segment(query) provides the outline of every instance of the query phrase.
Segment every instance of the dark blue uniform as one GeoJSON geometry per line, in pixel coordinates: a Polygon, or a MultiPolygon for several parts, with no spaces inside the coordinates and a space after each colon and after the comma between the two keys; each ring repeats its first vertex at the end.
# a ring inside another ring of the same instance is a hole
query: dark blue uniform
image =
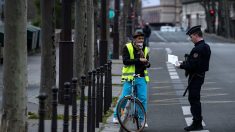
{"type": "Polygon", "coordinates": [[[209,45],[204,42],[204,40],[198,41],[200,42],[195,43],[195,47],[191,50],[190,54],[188,57],[187,61],[184,61],[180,66],[181,69],[185,69],[189,76],[188,81],[188,93],[189,91],[188,99],[191,106],[191,112],[193,116],[193,121],[197,122],[201,122],[202,120],[201,108],[200,95],[201,87],[204,82],[205,74],[205,72],[209,70],[209,63],[211,52],[209,45]]]}

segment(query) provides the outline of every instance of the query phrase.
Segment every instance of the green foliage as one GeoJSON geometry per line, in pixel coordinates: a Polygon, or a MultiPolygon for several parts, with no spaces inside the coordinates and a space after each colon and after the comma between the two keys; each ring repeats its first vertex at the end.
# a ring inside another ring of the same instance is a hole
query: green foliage
{"type": "MultiPolygon", "coordinates": [[[[107,123],[108,116],[109,117],[110,117],[114,111],[113,111],[111,107],[105,114],[106,115],[103,115],[102,121],[104,122],[102,123],[107,123]]],[[[112,106],[116,106],[118,98],[119,97],[113,97],[112,100],[112,106]]]]}
{"type": "MultiPolygon", "coordinates": [[[[88,96],[85,96],[84,100],[85,99],[86,102],[88,100],[88,96]]],[[[82,98],[79,96],[77,96],[77,100],[80,100],[82,98]]]]}
{"type": "Polygon", "coordinates": [[[104,114],[102,119],[103,123],[107,123],[108,116],[109,117],[110,117],[114,111],[110,109],[106,112],[105,116],[104,114]]]}
{"type": "Polygon", "coordinates": [[[39,119],[39,117],[36,113],[30,112],[28,112],[28,119],[39,119]]]}
{"type": "MultiPolygon", "coordinates": [[[[28,112],[28,119],[39,119],[39,115],[36,113],[32,112],[28,112]]],[[[64,115],[60,114],[58,114],[57,117],[58,120],[63,120],[64,119],[64,115]]],[[[70,116],[69,118],[71,118],[70,116]]]]}

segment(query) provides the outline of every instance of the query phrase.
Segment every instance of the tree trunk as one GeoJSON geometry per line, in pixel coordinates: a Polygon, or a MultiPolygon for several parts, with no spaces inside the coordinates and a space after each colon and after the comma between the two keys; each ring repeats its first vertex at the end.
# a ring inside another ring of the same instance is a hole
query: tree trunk
{"type": "Polygon", "coordinates": [[[45,103],[46,105],[46,117],[50,117],[51,115],[52,108],[51,104],[52,100],[52,92],[51,88],[56,85],[56,58],[55,39],[54,41],[55,35],[55,28],[54,9],[54,0],[41,0],[41,16],[42,24],[41,33],[41,40],[42,44],[41,51],[42,55],[41,56],[41,80],[40,93],[46,93],[48,96],[45,103]]]}
{"type": "MultiPolygon", "coordinates": [[[[79,82],[81,82],[80,80],[81,76],[85,74],[85,54],[87,46],[87,9],[87,0],[77,0],[75,6],[75,34],[74,51],[74,58],[73,63],[74,61],[73,68],[73,75],[79,79],[79,82]]],[[[80,93],[80,88],[78,88],[78,93],[80,93]]]]}
{"type": "Polygon", "coordinates": [[[207,0],[203,0],[201,3],[201,4],[204,8],[206,16],[207,30],[207,32],[211,33],[215,33],[215,16],[217,15],[211,16],[210,14],[210,10],[214,10],[215,12],[215,1],[211,1],[211,2],[207,0]]]}
{"type": "Polygon", "coordinates": [[[218,6],[218,22],[217,35],[219,35],[224,36],[225,34],[224,27],[223,29],[224,25],[223,27],[224,23],[224,17],[223,13],[224,15],[223,10],[223,2],[221,1],[219,1],[218,6]]]}
{"type": "Polygon", "coordinates": [[[224,6],[225,20],[225,24],[226,38],[230,38],[231,36],[231,34],[230,29],[231,31],[230,27],[230,23],[229,8],[229,4],[228,0],[224,0],[224,6]]]}
{"type": "Polygon", "coordinates": [[[99,66],[99,60],[98,45],[97,41],[98,39],[100,29],[99,31],[98,27],[98,19],[99,21],[98,16],[98,10],[99,12],[98,6],[98,2],[97,0],[93,0],[94,12],[94,31],[95,35],[94,38],[94,57],[95,55],[94,60],[94,66],[95,68],[99,66]]]}
{"type": "Polygon", "coordinates": [[[128,4],[129,2],[125,0],[124,2],[123,0],[123,6],[122,15],[122,19],[121,24],[122,22],[121,31],[122,29],[121,34],[121,46],[120,51],[121,49],[120,53],[122,53],[122,47],[126,44],[127,40],[127,19],[128,15],[127,17],[128,8],[128,4]]]}
{"type": "Polygon", "coordinates": [[[87,43],[86,54],[85,52],[86,57],[85,57],[86,59],[85,74],[87,74],[87,72],[92,70],[94,67],[94,11],[93,0],[87,0],[87,16],[90,16],[88,17],[87,18],[87,43]]]}
{"type": "Polygon", "coordinates": [[[1,132],[26,132],[27,130],[26,122],[27,114],[27,97],[26,93],[27,83],[27,42],[26,38],[27,10],[27,0],[5,0],[5,26],[4,33],[5,31],[4,38],[4,53],[3,88],[3,101],[1,125],[1,132]]]}

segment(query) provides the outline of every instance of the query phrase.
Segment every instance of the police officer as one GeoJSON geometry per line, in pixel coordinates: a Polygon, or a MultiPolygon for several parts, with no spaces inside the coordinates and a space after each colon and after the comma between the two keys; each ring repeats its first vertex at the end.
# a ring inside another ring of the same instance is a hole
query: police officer
{"type": "Polygon", "coordinates": [[[201,88],[204,82],[205,74],[205,72],[209,70],[209,63],[211,52],[210,47],[209,45],[205,43],[201,29],[201,28],[200,24],[199,26],[195,26],[191,28],[187,31],[186,35],[188,35],[193,43],[194,43],[194,47],[191,51],[186,61],[177,66],[178,68],[183,69],[189,74],[186,75],[189,75],[188,80],[188,85],[187,89],[189,94],[188,95],[188,100],[191,106],[191,108],[190,109],[193,117],[193,121],[191,125],[183,129],[187,131],[201,130],[203,129],[202,122],[202,114],[201,109],[200,94],[201,88]]]}

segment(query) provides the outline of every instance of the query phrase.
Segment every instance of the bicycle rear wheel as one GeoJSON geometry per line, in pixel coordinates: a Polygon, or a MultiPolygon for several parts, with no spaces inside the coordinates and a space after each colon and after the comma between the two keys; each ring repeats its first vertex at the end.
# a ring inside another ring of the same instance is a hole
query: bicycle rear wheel
{"type": "Polygon", "coordinates": [[[142,131],[144,128],[146,121],[146,113],[144,108],[142,104],[138,99],[134,99],[130,96],[127,96],[123,98],[119,101],[117,108],[117,117],[120,124],[122,128],[129,132],[134,132],[132,131],[138,132],[142,131]]]}

